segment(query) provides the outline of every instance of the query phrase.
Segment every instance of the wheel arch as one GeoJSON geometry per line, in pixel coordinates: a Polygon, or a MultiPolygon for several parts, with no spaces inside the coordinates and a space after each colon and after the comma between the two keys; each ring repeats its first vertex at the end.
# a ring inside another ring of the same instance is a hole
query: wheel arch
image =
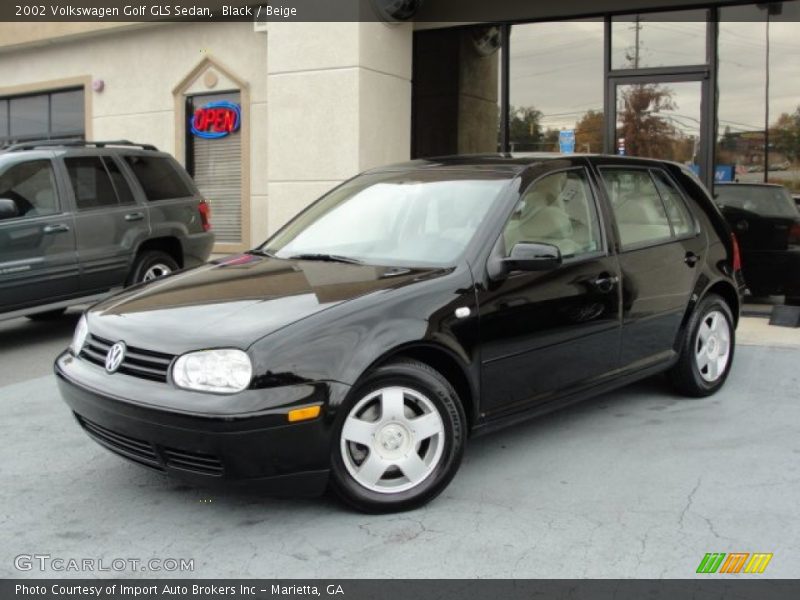
{"type": "Polygon", "coordinates": [[[471,375],[468,364],[452,350],[438,344],[430,342],[412,342],[391,349],[372,362],[364,371],[362,376],[376,368],[398,359],[407,358],[415,360],[425,364],[439,372],[454,388],[464,409],[468,423],[468,430],[471,430],[477,419],[478,402],[477,383],[471,375]]]}
{"type": "Polygon", "coordinates": [[[181,269],[184,265],[184,257],[182,244],[178,238],[173,236],[165,236],[161,237],[145,239],[137,248],[134,257],[134,265],[136,259],[144,252],[153,250],[162,251],[170,255],[178,264],[181,269]]]}
{"type": "Polygon", "coordinates": [[[738,292],[733,284],[723,279],[709,283],[700,291],[695,291],[689,304],[682,320],[678,335],[676,338],[676,348],[679,347],[685,333],[690,318],[698,304],[706,297],[710,294],[716,294],[723,298],[730,307],[734,321],[734,329],[737,327],[740,315],[741,300],[739,296],[738,292]]]}

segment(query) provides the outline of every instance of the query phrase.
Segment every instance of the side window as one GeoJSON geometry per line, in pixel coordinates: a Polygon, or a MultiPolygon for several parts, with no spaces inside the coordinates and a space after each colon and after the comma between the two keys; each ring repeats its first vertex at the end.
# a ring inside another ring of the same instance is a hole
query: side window
{"type": "Polygon", "coordinates": [[[615,169],[601,169],[602,177],[610,199],[620,234],[623,249],[642,244],[667,240],[671,238],[671,228],[663,203],[653,180],[646,169],[615,169]]]}
{"type": "Polygon", "coordinates": [[[510,253],[514,245],[520,242],[540,242],[558,246],[563,257],[572,257],[595,252],[601,248],[599,223],[592,191],[585,171],[577,169],[547,175],[536,181],[524,192],[517,207],[505,227],[504,234],[506,253],[510,253]]]}
{"type": "Polygon", "coordinates": [[[118,206],[118,200],[110,178],[102,160],[99,156],[81,156],[79,157],[68,157],[64,159],[71,183],[78,210],[84,210],[105,207],[118,206]]]}
{"type": "Polygon", "coordinates": [[[669,220],[673,228],[674,235],[679,237],[691,234],[694,230],[694,226],[693,221],[685,202],[682,196],[665,173],[659,170],[653,170],[652,173],[658,190],[664,203],[669,220]]]}
{"type": "Polygon", "coordinates": [[[0,176],[0,198],[9,199],[16,204],[18,211],[18,217],[33,217],[58,213],[57,191],[52,163],[48,160],[34,160],[15,164],[7,168],[0,176]]]}
{"type": "Polygon", "coordinates": [[[131,204],[135,203],[134,197],[129,185],[119,167],[112,157],[104,157],[103,159],[112,180],[113,185],[116,191],[120,204],[131,204]]]}
{"type": "Polygon", "coordinates": [[[150,201],[154,201],[192,196],[193,192],[183,179],[172,161],[165,157],[137,155],[129,155],[124,158],[133,171],[136,177],[141,185],[146,197],[150,201]]]}

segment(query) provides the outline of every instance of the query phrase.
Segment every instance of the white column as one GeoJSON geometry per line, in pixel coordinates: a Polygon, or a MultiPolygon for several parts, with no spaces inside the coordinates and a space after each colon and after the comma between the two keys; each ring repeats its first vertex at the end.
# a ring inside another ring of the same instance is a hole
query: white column
{"type": "Polygon", "coordinates": [[[408,159],[410,150],[412,28],[410,24],[388,25],[381,23],[270,23],[267,34],[268,116],[267,148],[268,154],[268,227],[272,233],[309,203],[334,186],[365,169],[408,159]]]}

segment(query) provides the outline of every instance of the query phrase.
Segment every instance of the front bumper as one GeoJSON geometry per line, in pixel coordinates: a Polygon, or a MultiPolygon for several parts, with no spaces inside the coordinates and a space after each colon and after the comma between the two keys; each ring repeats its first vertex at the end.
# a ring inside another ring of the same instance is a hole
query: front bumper
{"type": "MultiPolygon", "coordinates": [[[[121,374],[108,375],[99,367],[65,352],[55,362],[55,372],[62,397],[73,411],[80,425],[91,438],[113,452],[141,465],[195,484],[245,482],[275,494],[312,495],[321,493],[326,486],[329,468],[332,413],[325,408],[346,392],[346,386],[336,383],[305,384],[244,392],[262,398],[261,406],[255,406],[251,396],[245,404],[254,410],[236,414],[190,412],[186,407],[197,394],[176,389],[166,384],[147,381],[121,374]],[[314,420],[290,424],[286,415],[293,407],[323,404],[322,416],[314,420]],[[170,409],[143,402],[166,394],[173,396],[170,409]]],[[[218,401],[235,403],[232,396],[217,396],[218,401]]]]}

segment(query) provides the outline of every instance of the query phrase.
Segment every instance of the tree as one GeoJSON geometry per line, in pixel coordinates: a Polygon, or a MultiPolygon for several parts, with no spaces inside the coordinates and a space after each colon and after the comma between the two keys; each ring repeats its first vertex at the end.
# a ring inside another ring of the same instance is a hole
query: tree
{"type": "Polygon", "coordinates": [[[531,106],[527,107],[517,107],[511,106],[509,127],[510,139],[513,148],[518,151],[533,150],[538,150],[543,138],[543,134],[540,122],[543,114],[538,110],[531,106]]]}
{"type": "Polygon", "coordinates": [[[776,121],[770,128],[770,143],[771,149],[783,155],[785,159],[793,163],[797,162],[800,158],[800,107],[799,105],[793,113],[784,113],[780,115],[776,121]]]}
{"type": "Polygon", "coordinates": [[[669,159],[674,159],[677,140],[682,137],[677,129],[660,112],[676,109],[676,105],[672,98],[673,94],[672,89],[655,84],[638,84],[631,86],[622,93],[623,109],[620,114],[621,127],[618,135],[625,140],[626,153],[635,156],[642,156],[669,159]]]}
{"type": "Polygon", "coordinates": [[[576,124],[575,128],[576,144],[576,151],[581,152],[598,153],[603,151],[604,125],[604,114],[600,111],[588,110],[576,124]]]}

